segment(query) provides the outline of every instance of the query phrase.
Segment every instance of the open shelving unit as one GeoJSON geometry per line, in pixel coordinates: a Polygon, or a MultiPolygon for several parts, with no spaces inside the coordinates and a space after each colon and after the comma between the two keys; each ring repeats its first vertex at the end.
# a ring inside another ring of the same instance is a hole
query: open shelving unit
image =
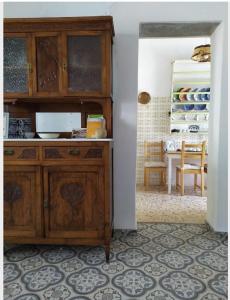
{"type": "Polygon", "coordinates": [[[174,134],[187,133],[207,134],[208,132],[209,106],[210,102],[210,86],[211,82],[210,77],[210,62],[200,63],[189,60],[177,60],[172,63],[172,83],[171,98],[170,121],[170,133],[174,134]],[[187,90],[181,90],[182,88],[187,90]]]}

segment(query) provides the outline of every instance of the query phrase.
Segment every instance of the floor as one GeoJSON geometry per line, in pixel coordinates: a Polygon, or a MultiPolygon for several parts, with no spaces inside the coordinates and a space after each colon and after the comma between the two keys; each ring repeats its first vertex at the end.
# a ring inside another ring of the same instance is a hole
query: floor
{"type": "Polygon", "coordinates": [[[181,299],[191,300],[196,299],[201,300],[216,300],[227,299],[227,236],[211,232],[206,225],[147,223],[139,223],[137,232],[116,231],[113,240],[110,264],[106,264],[103,248],[44,246],[15,246],[6,250],[4,268],[4,299],[27,300],[37,300],[41,299],[52,300],[129,300],[133,299],[140,300],[170,300],[181,299]]]}
{"type": "MultiPolygon", "coordinates": [[[[136,210],[137,218],[138,222],[154,222],[177,223],[183,223],[204,224],[207,208],[207,197],[201,197],[199,188],[195,193],[192,187],[185,187],[185,195],[181,196],[179,192],[175,190],[175,187],[172,188],[172,195],[167,194],[167,187],[154,186],[146,188],[143,186],[137,186],[136,195],[136,210]]],[[[205,190],[205,195],[207,192],[205,190]]]]}

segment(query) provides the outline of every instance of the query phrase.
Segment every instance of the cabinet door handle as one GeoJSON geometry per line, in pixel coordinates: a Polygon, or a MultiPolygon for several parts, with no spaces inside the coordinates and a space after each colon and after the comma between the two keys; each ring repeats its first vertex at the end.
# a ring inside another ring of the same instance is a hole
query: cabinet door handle
{"type": "Polygon", "coordinates": [[[69,154],[75,156],[76,156],[80,155],[80,150],[78,149],[71,149],[70,151],[69,149],[69,154]]]}
{"type": "Polygon", "coordinates": [[[64,62],[63,66],[63,70],[66,71],[67,70],[67,66],[64,62]]]}
{"type": "Polygon", "coordinates": [[[12,149],[8,149],[4,150],[4,155],[9,155],[10,156],[14,155],[15,151],[12,149]]]}
{"type": "Polygon", "coordinates": [[[44,208],[48,208],[49,206],[48,199],[45,199],[44,202],[44,208]]]}
{"type": "Polygon", "coordinates": [[[32,71],[32,65],[33,64],[29,63],[28,64],[29,73],[32,73],[33,69],[32,71]]]}

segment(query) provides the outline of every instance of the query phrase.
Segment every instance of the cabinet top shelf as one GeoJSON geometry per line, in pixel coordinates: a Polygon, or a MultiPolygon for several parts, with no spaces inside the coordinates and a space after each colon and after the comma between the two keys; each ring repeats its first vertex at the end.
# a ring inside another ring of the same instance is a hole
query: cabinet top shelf
{"type": "Polygon", "coordinates": [[[210,92],[185,92],[181,91],[183,92],[173,92],[173,94],[210,94],[210,92]]]}
{"type": "Polygon", "coordinates": [[[199,85],[209,85],[212,83],[209,81],[173,81],[173,84],[184,84],[199,85]]]}
{"type": "Polygon", "coordinates": [[[202,71],[194,70],[192,71],[174,71],[173,74],[208,74],[211,72],[209,71],[202,71]]]}
{"type": "Polygon", "coordinates": [[[208,123],[208,120],[199,121],[195,120],[171,120],[171,123],[174,124],[203,124],[208,123]]]}
{"type": "Polygon", "coordinates": [[[91,138],[93,139],[83,138],[76,138],[70,139],[66,138],[50,139],[46,139],[35,138],[31,139],[4,139],[4,142],[48,142],[46,141],[53,142],[111,142],[114,140],[111,138],[97,139],[91,138]]]}
{"type": "Polygon", "coordinates": [[[87,17],[77,17],[39,18],[4,18],[4,32],[7,33],[23,32],[29,33],[27,32],[56,31],[60,30],[65,31],[71,31],[75,30],[84,31],[94,30],[101,31],[110,31],[112,36],[115,35],[113,23],[113,16],[91,16],[87,17]]]}
{"type": "Polygon", "coordinates": [[[177,105],[184,105],[189,104],[187,105],[194,104],[203,104],[201,105],[206,104],[210,104],[210,101],[181,101],[179,102],[172,102],[174,106],[174,104],[177,105]]]}
{"type": "Polygon", "coordinates": [[[209,111],[179,111],[173,112],[172,110],[171,114],[209,114],[209,111]]]}

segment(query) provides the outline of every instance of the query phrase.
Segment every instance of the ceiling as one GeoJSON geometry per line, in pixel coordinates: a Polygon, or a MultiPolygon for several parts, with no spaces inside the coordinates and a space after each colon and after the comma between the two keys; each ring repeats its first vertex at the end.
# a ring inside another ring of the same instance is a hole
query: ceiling
{"type": "Polygon", "coordinates": [[[214,31],[219,24],[220,23],[214,22],[201,22],[191,23],[187,22],[189,23],[141,23],[139,27],[139,36],[140,38],[173,37],[193,37],[210,36],[214,31]]]}

